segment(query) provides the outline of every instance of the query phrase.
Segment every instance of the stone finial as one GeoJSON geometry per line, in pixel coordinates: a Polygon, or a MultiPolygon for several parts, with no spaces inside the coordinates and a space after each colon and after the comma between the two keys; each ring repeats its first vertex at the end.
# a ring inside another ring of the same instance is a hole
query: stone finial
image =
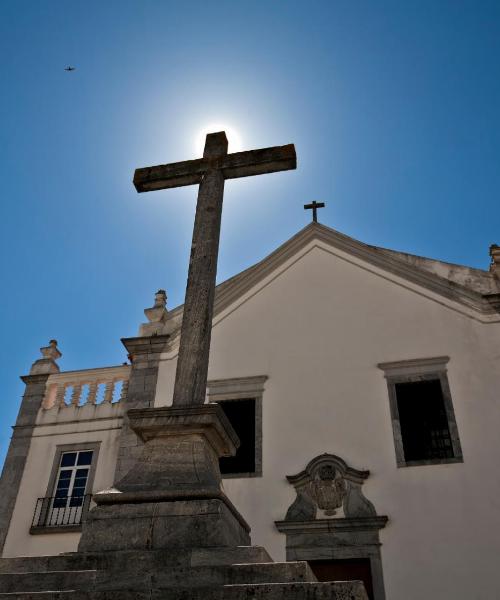
{"type": "Polygon", "coordinates": [[[167,295],[165,291],[161,289],[156,292],[155,297],[154,306],[150,308],[145,309],[144,313],[150,323],[162,323],[166,320],[168,313],[166,306],[167,300],[167,295]]]}
{"type": "Polygon", "coordinates": [[[167,304],[167,295],[165,290],[159,289],[155,295],[154,305],[150,308],[144,309],[144,313],[149,322],[140,325],[139,334],[140,337],[156,335],[160,335],[164,333],[165,325],[169,317],[169,313],[166,306],[167,304]]]}
{"type": "Polygon", "coordinates": [[[492,244],[490,247],[489,252],[492,259],[490,266],[490,271],[497,276],[500,277],[500,246],[496,244],[492,244]]]}
{"type": "Polygon", "coordinates": [[[39,374],[55,373],[60,371],[59,367],[56,362],[62,355],[62,354],[57,347],[57,340],[53,339],[49,341],[49,346],[41,347],[40,350],[42,357],[34,362],[30,370],[30,375],[39,374]]]}
{"type": "Polygon", "coordinates": [[[161,307],[166,308],[167,299],[167,295],[165,290],[161,289],[156,292],[155,297],[155,302],[154,306],[157,307],[161,307]]]}

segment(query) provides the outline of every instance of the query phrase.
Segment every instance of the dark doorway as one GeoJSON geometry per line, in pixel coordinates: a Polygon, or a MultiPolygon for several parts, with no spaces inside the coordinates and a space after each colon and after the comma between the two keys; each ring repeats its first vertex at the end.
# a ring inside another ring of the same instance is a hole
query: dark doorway
{"type": "Polygon", "coordinates": [[[374,600],[372,578],[369,558],[361,558],[359,559],[314,560],[308,561],[313,572],[319,581],[345,581],[360,580],[364,583],[369,599],[374,600]]]}

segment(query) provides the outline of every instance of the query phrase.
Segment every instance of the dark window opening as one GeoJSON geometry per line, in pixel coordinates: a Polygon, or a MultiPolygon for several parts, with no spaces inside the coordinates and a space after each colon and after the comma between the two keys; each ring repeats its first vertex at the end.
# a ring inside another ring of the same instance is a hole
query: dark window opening
{"type": "Polygon", "coordinates": [[[372,579],[370,562],[370,558],[357,558],[355,559],[315,560],[308,561],[313,572],[319,581],[352,581],[359,580],[363,582],[370,600],[374,600],[372,579]]]}
{"type": "Polygon", "coordinates": [[[218,402],[229,420],[240,440],[240,445],[234,457],[224,457],[219,459],[220,469],[222,474],[255,473],[255,419],[256,407],[255,399],[232,400],[226,400],[218,402]]]}
{"type": "Polygon", "coordinates": [[[399,383],[395,384],[400,426],[405,458],[406,462],[413,461],[453,458],[454,454],[440,379],[423,381],[399,383]]]}

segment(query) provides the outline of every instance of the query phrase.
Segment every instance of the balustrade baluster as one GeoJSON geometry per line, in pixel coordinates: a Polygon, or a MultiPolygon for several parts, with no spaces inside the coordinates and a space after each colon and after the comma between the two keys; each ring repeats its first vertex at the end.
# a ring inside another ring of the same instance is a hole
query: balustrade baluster
{"type": "Polygon", "coordinates": [[[98,382],[94,381],[94,382],[89,383],[89,389],[87,399],[87,404],[96,404],[97,398],[98,384],[99,386],[98,382]]]}
{"type": "Polygon", "coordinates": [[[55,401],[55,405],[59,407],[64,407],[65,405],[65,395],[66,385],[63,383],[58,383],[57,386],[56,396],[55,401]]]}
{"type": "Polygon", "coordinates": [[[70,402],[73,406],[77,406],[79,405],[82,389],[82,385],[80,384],[74,384],[70,402]]]}
{"type": "Polygon", "coordinates": [[[47,410],[55,406],[61,408],[68,406],[78,407],[89,404],[94,405],[103,403],[112,404],[116,399],[116,403],[126,399],[129,385],[128,378],[129,370],[127,366],[98,369],[89,369],[88,373],[81,371],[54,374],[50,376],[41,408],[47,410]]]}
{"type": "Polygon", "coordinates": [[[121,392],[119,400],[121,403],[121,401],[126,399],[128,390],[128,386],[129,382],[128,379],[126,379],[122,381],[122,385],[121,392]]]}
{"type": "Polygon", "coordinates": [[[103,402],[106,403],[111,403],[113,399],[113,395],[115,382],[111,381],[106,383],[104,397],[103,402]]]}

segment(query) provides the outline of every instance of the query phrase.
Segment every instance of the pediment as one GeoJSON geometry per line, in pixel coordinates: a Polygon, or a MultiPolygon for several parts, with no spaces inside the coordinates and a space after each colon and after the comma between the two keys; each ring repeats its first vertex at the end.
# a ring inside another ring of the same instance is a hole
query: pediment
{"type": "MultiPolygon", "coordinates": [[[[484,322],[500,322],[500,280],[488,271],[443,262],[365,244],[326,226],[318,223],[311,223],[262,260],[217,286],[214,305],[214,319],[235,304],[248,292],[279,270],[291,260],[316,242],[324,248],[329,248],[351,257],[358,263],[372,268],[372,272],[377,273],[387,279],[411,284],[410,289],[420,289],[426,291],[430,297],[439,297],[443,303],[455,308],[460,307],[470,316],[484,322]]],[[[182,317],[182,305],[169,312],[173,346],[182,317]]]]}

